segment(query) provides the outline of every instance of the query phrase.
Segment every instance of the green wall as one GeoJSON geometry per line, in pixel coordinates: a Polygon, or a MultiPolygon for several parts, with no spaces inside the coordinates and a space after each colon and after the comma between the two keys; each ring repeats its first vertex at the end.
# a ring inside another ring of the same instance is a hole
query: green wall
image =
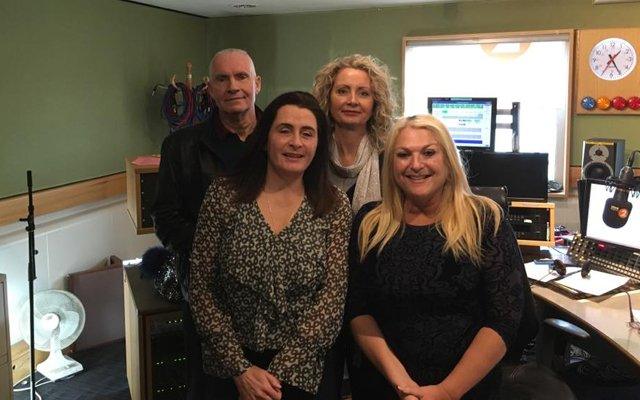
{"type": "MultiPolygon", "coordinates": [[[[207,48],[210,53],[224,47],[238,47],[247,49],[254,57],[258,73],[263,76],[263,92],[258,101],[263,105],[279,93],[293,89],[310,89],[313,77],[318,68],[330,59],[355,52],[374,55],[388,64],[397,80],[397,92],[400,98],[401,78],[402,36],[408,36],[558,29],[573,29],[640,26],[640,4],[625,3],[593,6],[591,0],[512,0],[508,1],[483,1],[333,12],[268,16],[213,18],[208,21],[207,48]]],[[[640,148],[640,116],[574,116],[571,143],[571,165],[580,165],[582,140],[593,136],[622,138],[626,140],[627,151],[640,148]]],[[[640,95],[640,84],[635,83],[640,95]]]]}
{"type": "Polygon", "coordinates": [[[123,171],[125,156],[159,152],[159,146],[168,129],[159,112],[162,94],[150,97],[152,88],[156,83],[166,83],[173,72],[184,78],[184,63],[190,59],[194,64],[194,77],[204,76],[208,59],[206,46],[206,19],[114,0],[0,0],[0,198],[26,192],[25,170],[33,169],[35,189],[40,189],[123,171]]]}
{"type": "MultiPolygon", "coordinates": [[[[316,70],[331,58],[355,52],[375,55],[390,65],[400,95],[402,36],[553,29],[639,26],[640,4],[628,3],[593,6],[591,0],[533,0],[483,1],[333,12],[205,19],[116,0],[0,0],[0,198],[25,192],[25,171],[32,168],[36,190],[123,171],[123,157],[157,152],[168,128],[160,116],[161,94],[151,97],[151,88],[157,83],[166,83],[172,73],[183,74],[185,60],[194,62],[194,78],[204,76],[210,55],[221,48],[238,47],[247,49],[254,57],[258,71],[263,77],[263,91],[257,101],[263,106],[276,95],[286,90],[310,88],[316,70]]],[[[618,137],[627,139],[627,149],[640,148],[640,118],[636,116],[574,116],[573,121],[571,165],[580,164],[582,139],[595,136],[618,137]]]]}

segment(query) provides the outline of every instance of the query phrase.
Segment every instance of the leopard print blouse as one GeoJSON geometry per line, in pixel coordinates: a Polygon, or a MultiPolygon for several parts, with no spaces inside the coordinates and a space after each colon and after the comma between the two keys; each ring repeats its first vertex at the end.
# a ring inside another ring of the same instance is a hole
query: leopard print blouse
{"type": "Polygon", "coordinates": [[[347,250],[352,214],[347,197],[341,192],[335,209],[322,218],[314,218],[312,208],[305,198],[289,224],[277,235],[272,232],[256,203],[236,203],[232,201],[234,195],[224,179],[216,179],[209,188],[202,205],[195,234],[191,260],[191,276],[189,288],[190,304],[197,328],[202,338],[204,368],[207,373],[220,377],[238,376],[252,365],[243,355],[243,348],[255,351],[278,350],[277,354],[267,369],[282,381],[311,393],[316,393],[322,375],[324,354],[340,331],[347,286],[347,250]]]}

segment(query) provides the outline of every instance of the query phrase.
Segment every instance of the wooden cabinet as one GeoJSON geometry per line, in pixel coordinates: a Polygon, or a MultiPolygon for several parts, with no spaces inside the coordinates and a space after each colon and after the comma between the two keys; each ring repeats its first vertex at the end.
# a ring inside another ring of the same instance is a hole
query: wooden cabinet
{"type": "Polygon", "coordinates": [[[163,299],[154,291],[152,279],[143,280],[137,267],[129,267],[124,269],[125,336],[126,344],[126,371],[132,400],[182,400],[186,392],[186,359],[184,355],[184,342],[182,330],[182,314],[178,306],[163,299]]]}
{"type": "Polygon", "coordinates": [[[139,157],[135,160],[126,159],[127,203],[127,209],[136,229],[137,234],[154,233],[154,227],[151,212],[155,196],[158,168],[159,169],[158,165],[148,161],[147,163],[139,164],[133,163],[139,159],[147,160],[153,159],[152,155],[147,157],[139,157]]]}
{"type": "Polygon", "coordinates": [[[555,203],[527,202],[512,202],[510,205],[510,214],[509,219],[518,239],[519,246],[555,246],[555,203]],[[536,239],[524,239],[519,236],[519,230],[524,228],[522,232],[530,235],[536,231],[541,232],[543,236],[536,239]]]}
{"type": "Polygon", "coordinates": [[[11,356],[10,347],[7,296],[7,290],[6,277],[4,274],[0,274],[0,399],[4,399],[11,400],[13,397],[11,367],[11,356]]]}

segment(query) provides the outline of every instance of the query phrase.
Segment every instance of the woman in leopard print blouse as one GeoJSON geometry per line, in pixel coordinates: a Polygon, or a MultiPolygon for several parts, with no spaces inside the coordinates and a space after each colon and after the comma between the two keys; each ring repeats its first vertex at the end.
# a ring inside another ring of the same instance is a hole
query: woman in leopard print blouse
{"type": "Polygon", "coordinates": [[[313,399],[322,375],[324,355],[340,329],[346,292],[347,268],[346,254],[352,215],[347,197],[328,182],[326,169],[328,153],[328,123],[316,100],[307,92],[291,92],[279,96],[265,109],[256,132],[256,140],[238,175],[214,180],[205,197],[198,220],[191,259],[192,277],[189,289],[190,303],[203,344],[204,371],[210,376],[207,393],[210,399],[313,399]]]}

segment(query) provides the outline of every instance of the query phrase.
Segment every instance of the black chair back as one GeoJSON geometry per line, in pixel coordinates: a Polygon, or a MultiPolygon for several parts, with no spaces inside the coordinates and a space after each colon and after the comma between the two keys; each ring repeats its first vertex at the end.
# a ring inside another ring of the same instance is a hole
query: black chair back
{"type": "Polygon", "coordinates": [[[495,187],[481,186],[471,186],[471,191],[475,194],[481,196],[487,197],[496,202],[503,209],[505,216],[508,215],[509,209],[509,204],[507,196],[507,188],[504,186],[495,187]]]}

